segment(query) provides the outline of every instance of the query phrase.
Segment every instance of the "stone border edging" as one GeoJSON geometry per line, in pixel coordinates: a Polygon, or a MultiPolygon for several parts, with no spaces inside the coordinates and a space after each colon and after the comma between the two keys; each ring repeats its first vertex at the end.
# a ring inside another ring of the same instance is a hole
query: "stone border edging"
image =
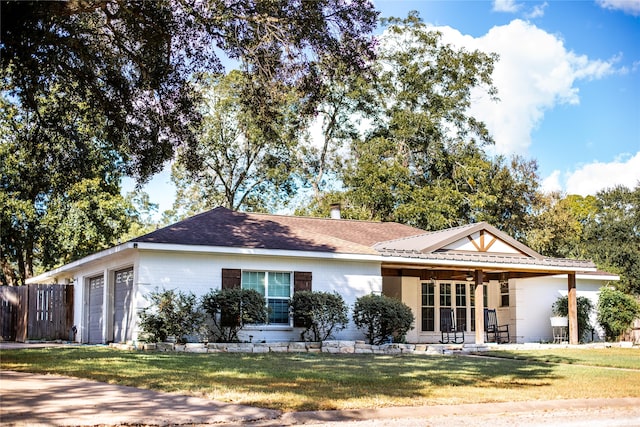
{"type": "Polygon", "coordinates": [[[128,343],[124,344],[112,343],[108,345],[113,348],[125,350],[155,351],[197,353],[321,353],[344,354],[384,354],[388,355],[409,354],[425,355],[430,354],[453,354],[457,352],[475,352],[488,351],[489,347],[485,345],[468,344],[456,345],[434,344],[405,344],[395,343],[379,345],[367,344],[363,341],[328,340],[320,342],[277,342],[255,343],[189,343],[185,344],[163,343],[128,343]]]}

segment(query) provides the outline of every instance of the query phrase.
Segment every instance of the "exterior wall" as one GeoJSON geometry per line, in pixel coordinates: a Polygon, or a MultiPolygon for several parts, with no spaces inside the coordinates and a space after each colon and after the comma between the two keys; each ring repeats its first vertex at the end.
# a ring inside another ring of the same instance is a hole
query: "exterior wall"
{"type": "MultiPolygon", "coordinates": [[[[552,276],[547,277],[511,280],[510,284],[514,289],[516,301],[515,307],[516,339],[517,343],[532,342],[553,342],[552,331],[549,318],[553,315],[551,309],[554,302],[561,296],[566,296],[568,292],[567,276],[552,276]]],[[[595,309],[597,305],[600,287],[608,282],[596,276],[591,277],[578,275],[576,279],[577,297],[588,297],[592,302],[595,309]]],[[[595,312],[593,312],[591,318],[592,325],[596,325],[596,333],[593,338],[596,342],[604,339],[603,331],[597,325],[595,312]]]]}
{"type": "Polygon", "coordinates": [[[516,320],[516,309],[517,305],[515,288],[511,280],[509,283],[509,305],[502,306],[501,299],[500,281],[490,281],[489,283],[485,283],[485,291],[487,294],[487,308],[496,309],[496,314],[499,325],[509,325],[510,342],[515,342],[516,340],[518,324],[516,320]]]}
{"type": "MultiPolygon", "coordinates": [[[[379,262],[363,262],[320,259],[246,255],[228,255],[193,253],[180,253],[141,251],[137,277],[137,287],[142,297],[138,306],[138,310],[145,306],[144,297],[156,288],[175,289],[192,292],[198,297],[212,290],[221,289],[222,268],[267,271],[304,271],[312,273],[312,290],[317,291],[336,292],[340,293],[351,311],[353,305],[358,297],[374,292],[379,293],[383,290],[379,262]]],[[[244,327],[239,338],[248,341],[250,334],[253,342],[299,340],[302,329],[285,326],[244,327]]],[[[363,339],[364,335],[351,322],[346,329],[336,334],[335,339],[363,339]]],[[[135,332],[134,340],[138,339],[135,332]]]]}

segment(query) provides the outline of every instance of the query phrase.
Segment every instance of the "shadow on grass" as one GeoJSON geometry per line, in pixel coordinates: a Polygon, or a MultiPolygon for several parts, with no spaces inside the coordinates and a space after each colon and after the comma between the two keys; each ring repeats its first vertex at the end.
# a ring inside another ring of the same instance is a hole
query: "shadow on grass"
{"type": "Polygon", "coordinates": [[[336,409],[340,401],[362,401],[362,408],[376,401],[379,406],[408,405],[415,400],[427,401],[444,388],[459,389],[463,387],[482,389],[495,388],[508,390],[534,388],[548,385],[559,377],[546,361],[437,356],[334,355],[301,353],[237,354],[226,353],[204,354],[127,352],[102,348],[84,347],[63,349],[14,350],[3,352],[1,364],[3,369],[65,375],[142,388],[226,399],[231,396],[234,402],[290,411],[336,409]]]}
{"type": "Polygon", "coordinates": [[[500,351],[495,351],[482,353],[482,356],[500,359],[517,360],[531,362],[566,364],[580,364],[582,361],[576,358],[563,355],[557,355],[546,353],[534,354],[530,352],[526,353],[515,351],[502,350],[500,351]]]}

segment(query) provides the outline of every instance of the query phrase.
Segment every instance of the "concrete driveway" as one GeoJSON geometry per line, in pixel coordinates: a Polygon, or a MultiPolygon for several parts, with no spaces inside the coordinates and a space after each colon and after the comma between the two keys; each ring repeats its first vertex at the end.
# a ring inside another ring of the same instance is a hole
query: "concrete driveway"
{"type": "Polygon", "coordinates": [[[265,409],[217,402],[205,399],[144,390],[129,387],[58,376],[39,375],[9,371],[0,371],[0,391],[1,395],[0,420],[1,425],[55,426],[67,425],[82,426],[109,425],[164,425],[234,423],[244,424],[257,420],[269,420],[278,418],[281,412],[265,409]]]}

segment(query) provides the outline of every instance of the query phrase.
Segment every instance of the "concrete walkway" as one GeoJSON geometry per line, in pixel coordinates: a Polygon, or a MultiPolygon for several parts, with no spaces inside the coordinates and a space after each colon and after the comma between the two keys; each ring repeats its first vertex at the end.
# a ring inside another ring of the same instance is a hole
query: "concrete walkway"
{"type": "Polygon", "coordinates": [[[6,425],[50,426],[141,425],[204,425],[208,424],[265,426],[300,425],[335,426],[343,423],[366,426],[437,425],[476,425],[481,420],[497,426],[503,420],[510,426],[516,418],[523,422],[529,415],[536,423],[515,422],[519,425],[540,425],[541,416],[546,415],[553,425],[559,418],[552,414],[565,414],[564,424],[573,419],[583,422],[590,420],[590,425],[640,425],[640,398],[600,399],[513,402],[482,404],[448,405],[333,411],[296,412],[282,414],[278,411],[225,403],[192,397],[157,392],[67,377],[0,371],[0,424],[6,425]],[[617,423],[611,423],[616,414],[622,416],[617,423]]]}

